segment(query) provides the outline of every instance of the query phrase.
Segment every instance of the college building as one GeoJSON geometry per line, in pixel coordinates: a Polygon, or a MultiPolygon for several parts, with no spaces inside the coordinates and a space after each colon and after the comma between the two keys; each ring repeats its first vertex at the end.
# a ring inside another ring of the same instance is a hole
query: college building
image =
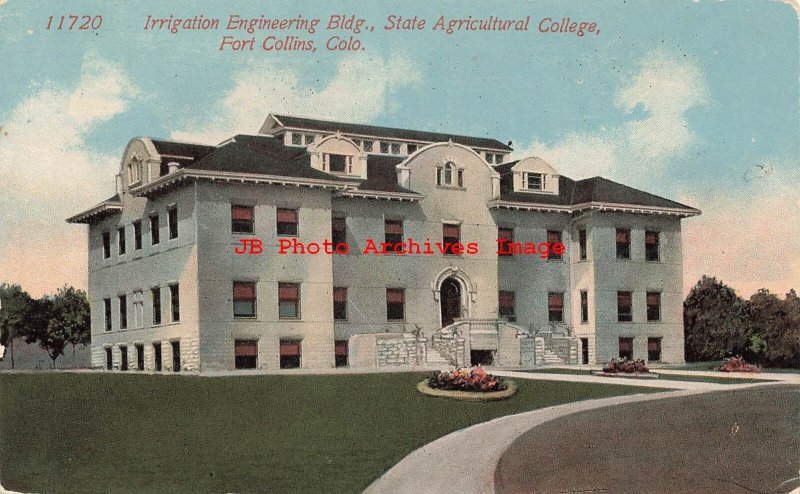
{"type": "Polygon", "coordinates": [[[215,146],[139,137],[127,143],[116,179],[117,195],[67,220],[88,225],[88,290],[91,307],[92,367],[104,369],[173,371],[485,364],[529,367],[548,363],[595,364],[620,356],[669,363],[683,362],[681,219],[700,214],[697,209],[599,177],[573,181],[536,156],[510,161],[511,146],[494,139],[364,125],[271,114],[256,135],[237,135],[215,146]],[[393,251],[382,255],[362,252],[369,242],[397,244],[411,241],[445,245],[427,256],[393,251]],[[348,254],[279,253],[280,241],[290,239],[304,244],[329,242],[349,244],[348,254]],[[525,245],[564,244],[564,252],[525,253],[525,245]],[[477,245],[477,252],[468,253],[452,247],[459,243],[477,245]],[[262,251],[242,247],[260,244],[262,251]],[[498,253],[498,239],[507,247],[498,253]]]}

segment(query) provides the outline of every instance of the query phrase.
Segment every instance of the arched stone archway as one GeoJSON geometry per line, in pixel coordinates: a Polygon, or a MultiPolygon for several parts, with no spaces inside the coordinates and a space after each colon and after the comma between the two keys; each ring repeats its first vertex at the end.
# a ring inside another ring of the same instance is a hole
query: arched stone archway
{"type": "Polygon", "coordinates": [[[452,323],[455,318],[462,318],[469,317],[471,304],[476,299],[476,288],[469,276],[462,270],[455,266],[451,266],[438,273],[433,284],[434,298],[439,304],[440,327],[444,327],[452,323]]]}

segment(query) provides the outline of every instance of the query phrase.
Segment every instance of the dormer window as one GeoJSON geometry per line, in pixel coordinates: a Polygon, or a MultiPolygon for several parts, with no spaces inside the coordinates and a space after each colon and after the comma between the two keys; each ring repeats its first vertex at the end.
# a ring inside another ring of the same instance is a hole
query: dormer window
{"type": "Polygon", "coordinates": [[[363,151],[366,152],[372,152],[373,150],[373,141],[369,140],[365,140],[364,142],[363,140],[363,151]]]}
{"type": "Polygon", "coordinates": [[[419,147],[419,145],[415,144],[407,144],[407,153],[410,155],[417,151],[419,147]]]}
{"type": "Polygon", "coordinates": [[[523,183],[522,188],[529,190],[534,190],[539,191],[544,190],[545,186],[545,175],[540,173],[528,173],[523,173],[523,183]]]}
{"type": "Polygon", "coordinates": [[[353,158],[352,156],[348,156],[336,154],[326,154],[324,158],[327,170],[332,173],[345,173],[349,174],[352,173],[352,166],[353,158]]]}
{"type": "Polygon", "coordinates": [[[446,187],[454,187],[463,188],[463,168],[459,167],[452,161],[448,161],[443,165],[437,168],[437,186],[446,187]]]}
{"type": "Polygon", "coordinates": [[[306,145],[313,144],[315,140],[315,136],[312,134],[306,134],[305,137],[305,143],[306,145]]]}
{"type": "Polygon", "coordinates": [[[303,144],[303,134],[298,133],[294,132],[291,136],[291,141],[293,145],[298,145],[298,146],[303,144]]]}
{"type": "Polygon", "coordinates": [[[492,153],[485,153],[487,163],[492,164],[494,163],[494,154],[492,153]]]}
{"type": "Polygon", "coordinates": [[[142,161],[135,159],[127,165],[128,181],[129,184],[133,184],[142,181],[142,161]]]}
{"type": "Polygon", "coordinates": [[[401,147],[399,143],[391,143],[391,154],[398,155],[400,154],[401,147]]]}

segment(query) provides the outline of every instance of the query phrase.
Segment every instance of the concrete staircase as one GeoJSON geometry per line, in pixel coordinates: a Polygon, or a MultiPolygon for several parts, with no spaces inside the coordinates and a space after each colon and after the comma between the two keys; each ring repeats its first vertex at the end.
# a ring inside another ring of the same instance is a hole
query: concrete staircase
{"type": "Polygon", "coordinates": [[[450,363],[447,359],[443,357],[439,351],[432,346],[429,346],[427,350],[427,364],[430,366],[445,368],[451,367],[450,363]]]}
{"type": "Polygon", "coordinates": [[[564,360],[554,352],[550,349],[544,348],[543,351],[543,360],[545,365],[561,365],[565,364],[564,360]]]}

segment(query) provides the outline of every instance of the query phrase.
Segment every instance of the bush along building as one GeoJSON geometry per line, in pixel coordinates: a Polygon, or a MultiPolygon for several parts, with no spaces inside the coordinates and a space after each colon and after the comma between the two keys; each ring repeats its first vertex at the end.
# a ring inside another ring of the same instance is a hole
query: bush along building
{"type": "Polygon", "coordinates": [[[167,371],[355,367],[434,364],[528,366],[550,363],[600,363],[615,357],[642,358],[650,362],[683,362],[681,219],[699,214],[699,210],[598,177],[576,181],[561,175],[545,161],[534,157],[509,162],[510,147],[494,139],[362,125],[270,114],[257,135],[237,135],[215,146],[140,137],[130,140],[122,157],[116,195],[67,221],[88,224],[89,291],[92,317],[92,364],[94,368],[167,371]],[[427,255],[363,253],[369,242],[476,244],[477,254],[449,248],[427,255]],[[281,240],[300,243],[347,242],[351,252],[341,255],[278,254],[281,240]],[[564,253],[525,254],[525,245],[564,243],[564,253]],[[244,238],[262,242],[263,253],[240,254],[244,238]]]}

